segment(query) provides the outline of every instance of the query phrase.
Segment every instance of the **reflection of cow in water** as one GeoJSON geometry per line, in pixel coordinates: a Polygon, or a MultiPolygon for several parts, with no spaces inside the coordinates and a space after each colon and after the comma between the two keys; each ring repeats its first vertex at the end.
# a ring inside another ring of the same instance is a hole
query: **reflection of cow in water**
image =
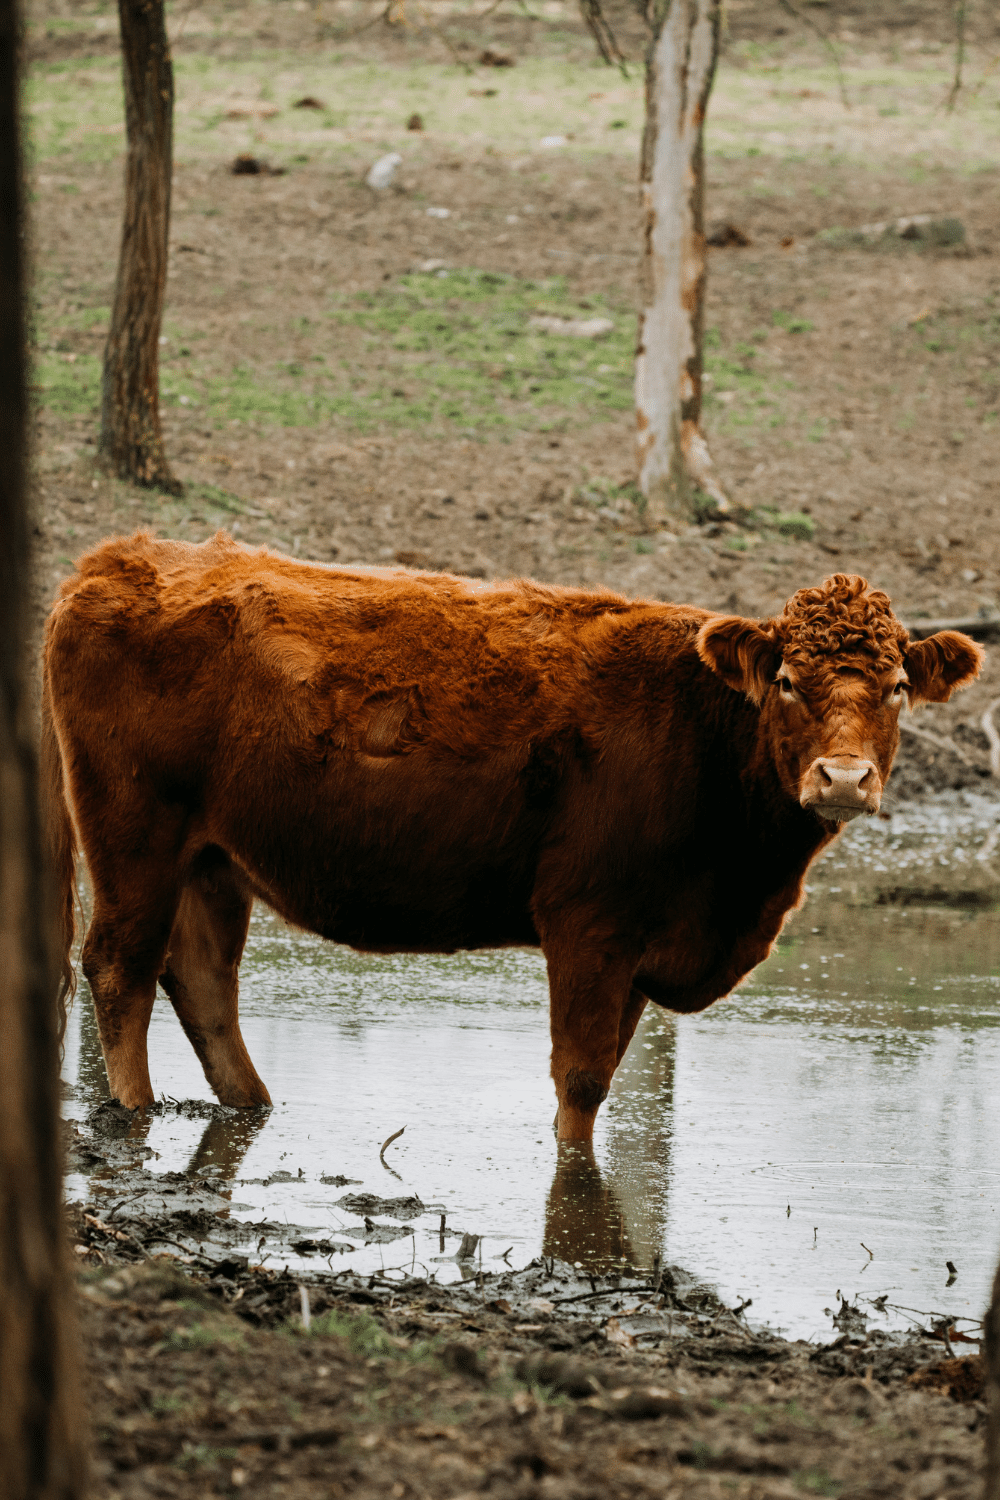
{"type": "Polygon", "coordinates": [[[542,1255],[577,1264],[586,1275],[601,1275],[635,1265],[636,1257],[630,1239],[624,1209],[614,1189],[604,1178],[596,1162],[590,1142],[563,1141],[559,1146],[556,1167],[546,1206],[545,1227],[542,1255]]]}
{"type": "Polygon", "coordinates": [[[83,559],[52,610],[46,644],[44,722],[50,814],[70,953],[75,825],[93,881],[94,913],[83,947],[112,1093],[130,1108],[152,1101],[145,1038],[158,979],[168,994],[220,1100],[244,1106],[268,1101],[238,1029],[237,974],[254,896],[295,924],[366,951],[438,951],[540,943],[548,963],[559,1136],[585,1140],[648,999],[680,1013],[700,1010],[728,991],[767,954],[815,856],[849,817],[876,811],[898,741],[897,717],[903,701],[942,700],[978,672],[981,648],[953,631],[910,643],[884,595],[843,574],[795,595],[781,616],[760,623],[697,609],[522,582],[484,584],[447,576],[324,568],[241,547],[223,535],[199,547],[138,536],[107,542],[83,559]]]}

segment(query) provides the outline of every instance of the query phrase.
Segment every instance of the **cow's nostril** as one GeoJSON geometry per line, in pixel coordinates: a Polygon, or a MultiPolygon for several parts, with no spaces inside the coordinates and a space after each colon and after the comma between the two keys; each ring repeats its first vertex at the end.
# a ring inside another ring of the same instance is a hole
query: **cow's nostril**
{"type": "Polygon", "coordinates": [[[830,788],[833,784],[833,780],[826,766],[820,765],[819,772],[821,784],[823,788],[830,788]]]}
{"type": "Polygon", "coordinates": [[[869,767],[860,778],[858,784],[860,790],[867,791],[871,789],[871,780],[873,767],[869,767]]]}

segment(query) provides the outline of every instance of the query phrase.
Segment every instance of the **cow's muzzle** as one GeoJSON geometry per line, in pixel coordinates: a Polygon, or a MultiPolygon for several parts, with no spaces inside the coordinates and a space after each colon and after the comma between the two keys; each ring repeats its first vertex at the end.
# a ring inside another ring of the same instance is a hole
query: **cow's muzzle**
{"type": "Polygon", "coordinates": [[[815,759],[804,776],[800,791],[800,805],[828,821],[838,823],[847,822],[861,814],[874,815],[880,808],[882,785],[878,769],[872,761],[852,756],[834,756],[815,759]]]}

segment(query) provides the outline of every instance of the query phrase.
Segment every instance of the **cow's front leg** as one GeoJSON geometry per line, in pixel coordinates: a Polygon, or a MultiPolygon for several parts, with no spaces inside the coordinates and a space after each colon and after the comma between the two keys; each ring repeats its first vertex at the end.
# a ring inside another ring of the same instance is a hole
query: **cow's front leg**
{"type": "Polygon", "coordinates": [[[552,1053],[551,1071],[558,1099],[557,1133],[560,1140],[591,1141],[598,1108],[607,1095],[611,1080],[645,1006],[645,998],[633,990],[634,957],[615,949],[598,948],[575,935],[572,939],[544,942],[549,974],[552,1053]]]}

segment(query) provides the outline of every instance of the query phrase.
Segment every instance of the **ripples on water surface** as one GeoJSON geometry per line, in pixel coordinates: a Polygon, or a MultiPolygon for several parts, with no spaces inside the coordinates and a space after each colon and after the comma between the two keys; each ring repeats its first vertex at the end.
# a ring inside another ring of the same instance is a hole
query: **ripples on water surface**
{"type": "MultiPolygon", "coordinates": [[[[289,1171],[294,1181],[238,1186],[234,1217],[286,1219],[357,1247],[332,1261],[361,1269],[403,1266],[456,1278],[455,1239],[438,1237],[441,1211],[449,1229],[482,1235],[483,1268],[523,1264],[544,1250],[601,1270],[623,1260],[649,1267],[656,1252],[716,1285],[728,1299],[753,1298],[752,1316],[804,1337],[829,1337],[836,1290],[920,1310],[979,1317],[998,1250],[1000,1035],[998,1016],[1000,909],[1000,807],[969,794],[852,828],[812,874],[809,904],[790,922],[775,954],[737,995],[699,1016],[672,1018],[650,1006],[598,1119],[594,1167],[571,1156],[559,1163],[551,1128],[555,1099],[547,1072],[547,994],[544,961],[533,951],[505,951],[452,957],[364,957],[292,931],[258,906],[241,972],[241,1019],[248,1048],[276,1103],[273,1113],[237,1140],[202,1139],[204,1122],[172,1117],[153,1119],[147,1137],[157,1172],[213,1164],[243,1180],[289,1171]],[[363,1244],[361,1215],[334,1206],[346,1191],[418,1196],[435,1211],[412,1219],[413,1234],[383,1245],[363,1244]],[[381,1141],[405,1124],[406,1132],[386,1153],[399,1179],[378,1162],[381,1141]],[[318,1181],[338,1174],[360,1183],[347,1189],[318,1181]],[[958,1265],[958,1279],[946,1288],[948,1259],[958,1265]]],[[[149,1031],[153,1088],[176,1099],[212,1097],[166,998],[159,996],[149,1031]]],[[[107,1092],[85,984],[67,1038],[66,1077],[79,1085],[72,1115],[107,1092]]]]}

